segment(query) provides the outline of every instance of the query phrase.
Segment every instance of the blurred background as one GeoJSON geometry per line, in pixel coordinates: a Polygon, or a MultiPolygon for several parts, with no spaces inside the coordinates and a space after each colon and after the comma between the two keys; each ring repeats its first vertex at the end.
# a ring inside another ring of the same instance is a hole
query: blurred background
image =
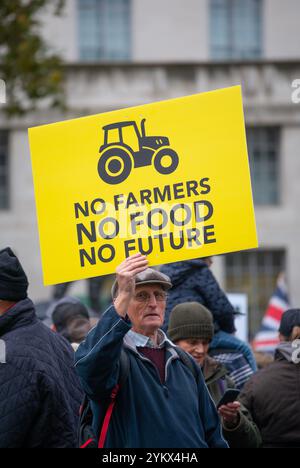
{"type": "MultiPolygon", "coordinates": [[[[30,280],[30,297],[38,303],[48,302],[54,294],[54,288],[43,286],[35,205],[27,131],[28,127],[211,90],[238,84],[242,84],[250,164],[260,249],[215,257],[212,269],[226,292],[246,295],[249,311],[249,329],[251,336],[257,331],[280,272],[286,272],[290,304],[300,307],[300,262],[300,182],[300,102],[292,102],[295,80],[300,79],[300,2],[296,0],[166,0],[68,0],[57,2],[12,1],[0,0],[0,56],[5,66],[0,66],[0,78],[5,80],[7,88],[6,104],[0,104],[0,248],[11,245],[22,262],[30,280]]],[[[101,290],[98,307],[102,309],[108,300],[111,278],[92,284],[82,281],[71,284],[67,294],[75,294],[88,302],[90,298],[88,287],[93,288],[92,298],[101,290]]],[[[57,296],[65,293],[63,285],[55,289],[57,296]]]]}

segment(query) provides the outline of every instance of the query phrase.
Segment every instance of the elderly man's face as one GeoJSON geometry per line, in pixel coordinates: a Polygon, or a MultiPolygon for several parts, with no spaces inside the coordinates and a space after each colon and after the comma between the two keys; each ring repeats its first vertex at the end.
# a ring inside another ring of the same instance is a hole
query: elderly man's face
{"type": "Polygon", "coordinates": [[[164,316],[166,304],[166,293],[160,285],[141,285],[136,287],[134,297],[130,302],[128,309],[128,315],[132,323],[134,332],[149,336],[162,326],[164,320],[164,316]]]}

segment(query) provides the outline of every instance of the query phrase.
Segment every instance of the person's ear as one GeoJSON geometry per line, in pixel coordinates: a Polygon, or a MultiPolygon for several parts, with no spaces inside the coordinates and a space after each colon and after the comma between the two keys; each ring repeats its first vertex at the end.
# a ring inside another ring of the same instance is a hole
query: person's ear
{"type": "Polygon", "coordinates": [[[283,336],[280,332],[278,336],[279,336],[279,341],[282,342],[286,342],[287,340],[287,339],[284,335],[283,336]]]}

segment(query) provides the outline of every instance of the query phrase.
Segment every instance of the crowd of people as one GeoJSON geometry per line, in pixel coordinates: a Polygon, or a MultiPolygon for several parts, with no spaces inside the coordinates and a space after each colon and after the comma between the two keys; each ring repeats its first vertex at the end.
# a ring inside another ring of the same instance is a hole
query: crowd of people
{"type": "Polygon", "coordinates": [[[300,447],[300,360],[297,351],[300,335],[300,309],[290,309],[282,315],[279,332],[280,342],[273,360],[259,371],[250,346],[235,336],[234,310],[210,269],[211,258],[183,261],[163,266],[159,269],[149,268],[146,256],[138,254],[129,257],[118,266],[112,290],[112,303],[99,320],[91,319],[89,309],[76,298],[64,297],[50,305],[44,323],[37,318],[34,305],[27,295],[28,279],[18,259],[9,247],[0,251],[0,411],[0,448],[223,448],[300,447]]]}

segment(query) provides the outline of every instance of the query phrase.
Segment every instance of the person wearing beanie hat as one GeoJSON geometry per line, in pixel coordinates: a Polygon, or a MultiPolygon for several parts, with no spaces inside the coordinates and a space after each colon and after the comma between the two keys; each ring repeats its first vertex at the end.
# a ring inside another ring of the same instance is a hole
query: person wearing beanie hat
{"type": "Polygon", "coordinates": [[[27,297],[28,281],[27,277],[18,259],[13,252],[8,246],[7,248],[0,250],[0,300],[5,301],[14,302],[14,303],[24,299],[27,297]]]}
{"type": "MultiPolygon", "coordinates": [[[[235,388],[234,384],[228,375],[228,372],[224,366],[208,356],[209,345],[212,340],[214,333],[213,317],[210,311],[200,303],[194,302],[189,302],[176,305],[171,312],[168,331],[168,335],[175,344],[193,356],[202,369],[206,384],[215,404],[217,405],[227,388],[235,388]]],[[[261,443],[260,435],[248,412],[238,401],[235,401],[219,407],[219,413],[222,418],[223,434],[228,443],[231,448],[241,447],[246,448],[258,448],[261,443]]]]}
{"type": "Polygon", "coordinates": [[[208,350],[208,346],[212,339],[214,334],[214,327],[212,314],[210,312],[206,307],[199,303],[195,302],[188,302],[190,303],[185,303],[175,306],[170,317],[168,332],[168,335],[172,341],[176,344],[181,341],[198,340],[205,343],[205,355],[201,352],[201,358],[196,359],[201,366],[203,364],[203,360],[208,350]]]}
{"type": "Polygon", "coordinates": [[[77,429],[79,418],[78,413],[82,397],[82,392],[79,381],[73,368],[73,360],[74,352],[66,340],[46,327],[37,317],[33,303],[27,296],[28,281],[25,273],[18,259],[10,248],[6,248],[0,251],[0,341],[4,343],[5,359],[1,359],[0,368],[0,448],[75,448],[77,444],[77,429]]]}
{"type": "Polygon", "coordinates": [[[251,377],[243,389],[240,399],[250,412],[261,433],[264,448],[300,448],[300,308],[286,310],[282,315],[279,328],[279,343],[275,351],[274,361],[251,377]]]}
{"type": "Polygon", "coordinates": [[[167,298],[166,291],[172,286],[169,277],[148,267],[148,259],[139,253],[124,260],[117,268],[116,281],[112,290],[113,304],[103,315],[99,322],[79,347],[76,353],[75,365],[85,391],[91,402],[91,408],[93,415],[93,439],[100,440],[100,446],[107,448],[121,447],[134,448],[191,448],[228,447],[222,436],[218,414],[208,392],[199,366],[185,353],[181,351],[169,340],[161,329],[164,319],[167,298]],[[104,438],[100,422],[103,418],[103,397],[112,395],[116,391],[113,398],[116,403],[111,421],[104,438]],[[119,382],[124,354],[127,358],[129,370],[126,381],[119,382]]]}

